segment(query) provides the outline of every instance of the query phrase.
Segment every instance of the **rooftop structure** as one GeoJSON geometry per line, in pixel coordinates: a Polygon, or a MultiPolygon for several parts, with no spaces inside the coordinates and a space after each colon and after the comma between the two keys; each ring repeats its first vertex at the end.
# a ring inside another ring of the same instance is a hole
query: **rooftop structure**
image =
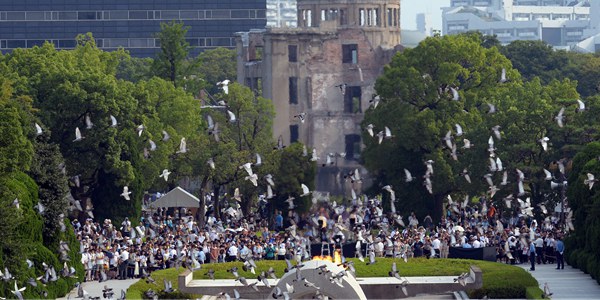
{"type": "Polygon", "coordinates": [[[599,1],[577,0],[515,0],[511,1],[493,0],[451,0],[451,6],[443,9],[443,34],[453,34],[476,30],[485,34],[496,35],[501,43],[506,44],[516,40],[543,40],[556,47],[568,49],[586,38],[598,33],[597,25],[600,20],[600,13],[594,11],[590,7],[592,2],[596,7],[599,1]]]}

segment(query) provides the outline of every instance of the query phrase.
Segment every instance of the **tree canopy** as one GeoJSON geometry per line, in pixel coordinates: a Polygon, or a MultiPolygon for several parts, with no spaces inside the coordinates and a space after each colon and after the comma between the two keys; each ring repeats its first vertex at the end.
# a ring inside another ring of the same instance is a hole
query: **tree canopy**
{"type": "Polygon", "coordinates": [[[551,190],[548,182],[543,180],[543,169],[551,169],[558,178],[555,161],[565,157],[572,157],[581,146],[585,134],[579,126],[593,114],[589,111],[584,114],[575,114],[578,95],[575,82],[566,79],[562,81],[554,80],[545,85],[538,79],[523,81],[518,71],[512,68],[511,62],[496,47],[484,48],[480,36],[473,34],[428,38],[417,47],[396,55],[376,83],[376,89],[381,99],[379,105],[368,110],[362,125],[365,130],[362,136],[366,146],[364,154],[365,164],[375,179],[374,191],[381,194],[381,187],[391,184],[396,193],[402,214],[412,210],[422,215],[430,213],[440,218],[447,196],[461,201],[465,196],[488,199],[487,205],[504,206],[502,199],[510,194],[531,198],[534,205],[556,198],[556,191],[551,190]],[[371,123],[377,132],[389,127],[393,136],[380,142],[368,134],[366,129],[371,123]],[[423,186],[427,160],[432,160],[434,173],[430,177],[432,194],[423,186]],[[554,118],[564,105],[566,126],[560,128],[554,118]],[[517,169],[523,172],[526,179],[523,184],[525,193],[519,191],[517,169]],[[548,136],[551,145],[545,152],[539,141],[548,136]],[[404,169],[408,169],[417,180],[405,182],[404,169]],[[491,159],[502,162],[502,170],[492,170],[491,159]],[[489,173],[496,191],[490,192],[490,187],[484,178],[489,173]],[[473,183],[468,183],[463,176],[466,169],[473,183]],[[500,184],[506,170],[508,179],[505,185],[500,184]],[[474,146],[469,149],[465,147],[465,138],[474,146]],[[458,134],[457,124],[465,133],[458,134]],[[498,128],[499,138],[495,134],[493,128],[498,128]],[[487,145],[491,139],[495,146],[487,145]],[[501,80],[504,71],[506,80],[501,80]]]}

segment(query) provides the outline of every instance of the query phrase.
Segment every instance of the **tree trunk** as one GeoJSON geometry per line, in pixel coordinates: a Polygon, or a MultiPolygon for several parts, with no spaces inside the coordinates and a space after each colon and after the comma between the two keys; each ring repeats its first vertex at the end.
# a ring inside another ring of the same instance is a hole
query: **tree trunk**
{"type": "Polygon", "coordinates": [[[200,196],[200,203],[198,211],[198,217],[197,215],[198,223],[200,228],[204,228],[205,222],[206,206],[205,208],[206,203],[205,202],[206,190],[208,182],[208,176],[205,176],[202,181],[201,183],[200,196]]]}
{"type": "Polygon", "coordinates": [[[215,185],[214,187],[213,185],[213,191],[214,195],[213,200],[214,201],[213,206],[215,218],[218,220],[221,220],[221,212],[219,197],[220,186],[219,185],[215,185]]]}
{"type": "Polygon", "coordinates": [[[443,209],[444,198],[445,196],[440,194],[436,194],[435,196],[434,194],[434,200],[433,217],[434,223],[437,222],[441,221],[443,209]]]}

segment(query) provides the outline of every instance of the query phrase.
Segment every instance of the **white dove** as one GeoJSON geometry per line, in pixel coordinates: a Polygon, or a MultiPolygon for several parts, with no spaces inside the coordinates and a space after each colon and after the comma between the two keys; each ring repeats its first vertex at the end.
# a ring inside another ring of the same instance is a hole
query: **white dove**
{"type": "Polygon", "coordinates": [[[430,194],[433,194],[432,185],[432,183],[429,177],[426,177],[424,183],[425,186],[427,190],[430,194]]]}
{"type": "Polygon", "coordinates": [[[163,139],[162,140],[166,142],[167,141],[170,139],[170,136],[168,132],[164,130],[162,132],[163,136],[163,139]]]}
{"type": "Polygon", "coordinates": [[[452,96],[453,96],[452,100],[456,101],[460,100],[460,96],[457,89],[450,87],[451,93],[452,91],[452,96]]]}
{"type": "Polygon", "coordinates": [[[317,152],[316,148],[313,148],[312,152],[312,156],[310,160],[313,161],[318,161],[319,157],[317,156],[317,152]]]}
{"type": "Polygon", "coordinates": [[[508,184],[508,172],[505,170],[503,173],[502,180],[500,184],[500,185],[504,186],[508,184]]]}
{"type": "Polygon", "coordinates": [[[117,127],[118,123],[116,118],[112,115],[110,115],[111,124],[110,127],[117,127]]]}
{"type": "Polygon", "coordinates": [[[578,106],[576,110],[577,112],[581,112],[585,110],[586,108],[586,106],[584,102],[578,99],[578,101],[577,99],[578,106]]]}
{"type": "Polygon", "coordinates": [[[273,176],[274,175],[268,174],[264,176],[265,179],[270,186],[274,186],[275,185],[273,180],[273,176]]]}
{"type": "Polygon", "coordinates": [[[496,113],[496,109],[495,105],[491,104],[492,103],[487,103],[489,110],[488,109],[488,114],[492,114],[496,113]]]}
{"type": "Polygon", "coordinates": [[[589,186],[589,190],[591,190],[595,182],[598,181],[592,173],[587,173],[587,177],[584,181],[584,184],[589,186]]]}
{"type": "Polygon", "coordinates": [[[38,123],[35,123],[36,132],[36,136],[38,136],[42,134],[43,132],[43,131],[41,127],[38,123]]]}
{"type": "Polygon", "coordinates": [[[461,148],[465,149],[469,149],[474,145],[472,144],[471,144],[470,140],[466,139],[463,139],[464,146],[461,148]]]}
{"type": "Polygon", "coordinates": [[[226,79],[225,80],[218,82],[217,85],[221,85],[222,88],[225,94],[228,94],[228,85],[230,82],[230,80],[226,79]]]}
{"type": "Polygon", "coordinates": [[[164,169],[161,174],[160,176],[159,174],[159,178],[164,178],[165,181],[168,181],[168,176],[172,173],[167,170],[169,169],[164,169]]]}
{"type": "Polygon", "coordinates": [[[448,148],[452,149],[452,133],[449,129],[443,139],[443,140],[448,148]]]}
{"type": "Polygon", "coordinates": [[[182,137],[180,141],[179,150],[175,153],[187,153],[187,147],[186,138],[184,137],[182,137]]]}
{"type": "Polygon", "coordinates": [[[91,129],[94,125],[91,121],[91,119],[89,115],[86,115],[85,118],[86,129],[91,129]]]}
{"type": "Polygon", "coordinates": [[[84,137],[82,137],[79,127],[76,127],[75,132],[75,140],[74,138],[73,142],[81,141],[84,137]]]}
{"type": "Polygon", "coordinates": [[[433,165],[434,161],[432,160],[428,160],[425,162],[426,166],[426,171],[425,176],[429,176],[434,174],[432,163],[433,165]]]}
{"type": "Polygon", "coordinates": [[[244,169],[250,176],[254,174],[253,173],[251,166],[253,164],[249,163],[246,163],[244,164],[240,166],[239,165],[239,169],[244,169]]]}
{"type": "Polygon", "coordinates": [[[137,133],[138,133],[138,137],[141,137],[142,134],[144,129],[145,129],[145,126],[143,124],[139,125],[136,129],[137,133]]]}
{"type": "Polygon", "coordinates": [[[539,140],[540,143],[544,151],[547,151],[548,145],[548,141],[551,140],[547,137],[543,137],[543,138],[539,140]]]}
{"type": "Polygon", "coordinates": [[[257,174],[252,174],[250,175],[245,177],[245,180],[247,180],[251,181],[254,186],[258,186],[258,178],[257,174]]]}
{"type": "Polygon", "coordinates": [[[497,171],[499,172],[503,171],[503,167],[502,162],[498,156],[496,159],[496,161],[497,171]]]}
{"type": "Polygon", "coordinates": [[[404,170],[405,176],[405,182],[411,182],[415,179],[414,178],[411,173],[410,171],[405,168],[404,170]]]}
{"type": "Polygon", "coordinates": [[[499,129],[502,128],[498,125],[497,125],[493,127],[492,126],[492,130],[495,136],[498,140],[501,140],[501,134],[499,129]]]}
{"type": "Polygon", "coordinates": [[[458,124],[455,124],[456,132],[456,136],[462,136],[464,134],[462,126],[458,124]]]}
{"type": "Polygon", "coordinates": [[[309,195],[311,193],[309,189],[305,184],[301,184],[302,192],[303,193],[299,196],[302,197],[309,195]]]}
{"type": "Polygon", "coordinates": [[[507,82],[506,69],[504,68],[502,68],[501,74],[499,82],[502,83],[503,83],[507,82]]]}
{"type": "Polygon", "coordinates": [[[11,291],[19,300],[23,300],[23,296],[22,293],[26,288],[25,286],[21,288],[18,288],[16,280],[15,279],[14,286],[14,290],[11,290],[11,291]]]}
{"type": "Polygon", "coordinates": [[[214,170],[216,168],[215,163],[213,158],[212,157],[208,159],[207,162],[207,163],[210,167],[210,168],[214,170]]]}
{"type": "Polygon", "coordinates": [[[395,193],[392,188],[391,185],[387,185],[382,188],[387,191],[388,193],[389,191],[391,201],[394,202],[396,200],[395,195],[395,193]]]}
{"type": "Polygon", "coordinates": [[[367,131],[372,138],[374,135],[374,131],[373,133],[374,125],[372,124],[368,124],[366,130],[367,128],[367,131]]]}
{"type": "Polygon", "coordinates": [[[130,196],[129,195],[133,192],[130,192],[128,186],[124,186],[123,188],[123,192],[119,195],[123,197],[124,197],[125,200],[130,200],[130,196]]]}
{"type": "Polygon", "coordinates": [[[272,189],[270,185],[267,185],[267,192],[266,199],[272,199],[274,196],[272,189]]]}
{"type": "Polygon", "coordinates": [[[562,107],[559,112],[557,116],[554,118],[557,122],[558,125],[561,129],[564,125],[564,115],[565,107],[562,107]]]}
{"type": "Polygon", "coordinates": [[[228,122],[233,123],[236,121],[236,115],[232,112],[228,110],[227,109],[228,118],[228,122]]]}

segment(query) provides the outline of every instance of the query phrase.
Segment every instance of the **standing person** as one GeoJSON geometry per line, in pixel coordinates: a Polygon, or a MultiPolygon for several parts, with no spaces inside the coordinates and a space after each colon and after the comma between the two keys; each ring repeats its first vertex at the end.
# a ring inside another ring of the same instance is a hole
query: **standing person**
{"type": "Polygon", "coordinates": [[[534,241],[530,241],[529,248],[529,258],[531,265],[530,271],[535,271],[536,255],[536,250],[534,241]]]}
{"type": "Polygon", "coordinates": [[[564,256],[563,256],[565,248],[564,243],[561,236],[557,236],[556,241],[556,250],[557,268],[555,269],[564,269],[564,256]]]}
{"type": "Polygon", "coordinates": [[[119,257],[118,267],[119,271],[119,280],[123,280],[127,279],[127,266],[129,258],[129,252],[127,251],[127,247],[123,247],[119,257]]]}
{"type": "Polygon", "coordinates": [[[275,224],[275,228],[274,228],[277,233],[283,229],[283,217],[281,211],[276,211],[275,224]]]}

